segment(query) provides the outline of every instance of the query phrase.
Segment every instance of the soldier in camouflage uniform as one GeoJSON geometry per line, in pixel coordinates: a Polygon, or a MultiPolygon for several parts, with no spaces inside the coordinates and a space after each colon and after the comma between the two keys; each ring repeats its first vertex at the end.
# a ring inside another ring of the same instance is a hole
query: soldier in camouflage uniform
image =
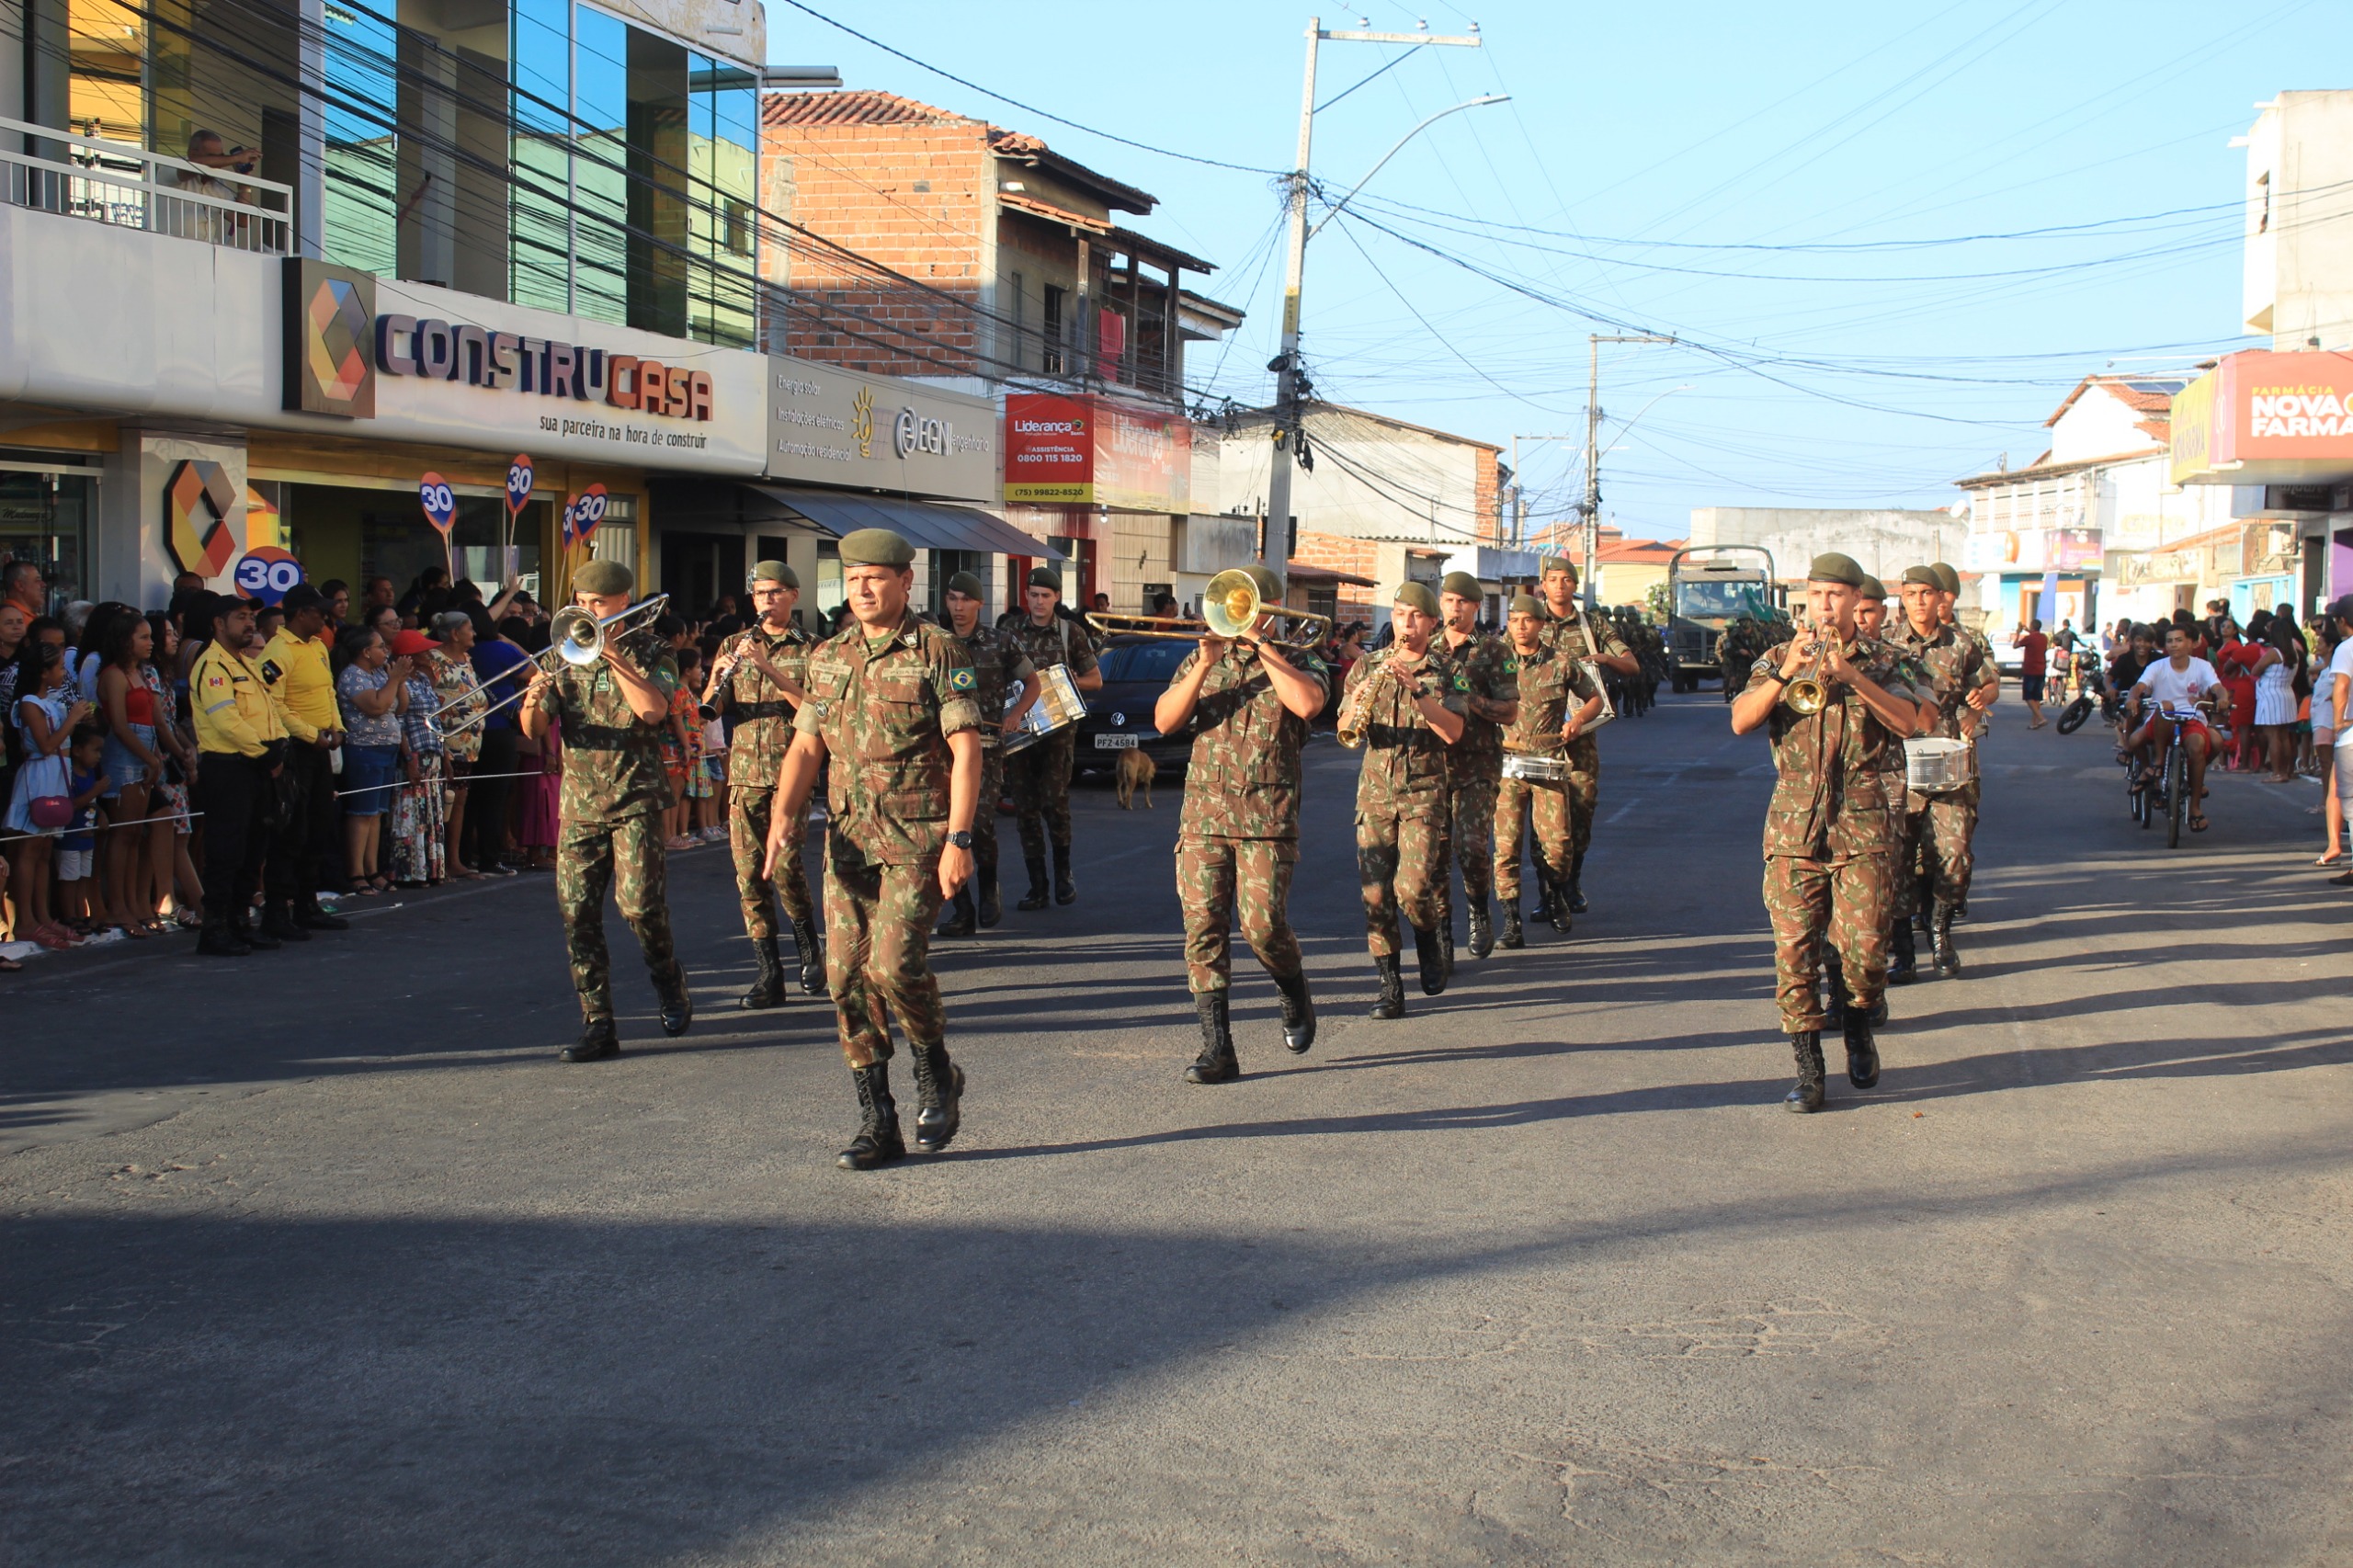
{"type": "MultiPolygon", "coordinates": [[[[1910,841],[1905,810],[1905,752],[1900,744],[1884,750],[1890,810],[1897,815],[1896,838],[1899,849],[1887,862],[1889,907],[1891,912],[1888,984],[1908,983],[1914,976],[1900,971],[1910,953],[1909,928],[1902,914],[1909,881],[1903,846],[1910,841]]],[[[1871,642],[1887,643],[1888,592],[1881,579],[1867,574],[1856,614],[1857,634],[1871,642]]],[[[1837,949],[1825,942],[1822,958],[1827,985],[1826,1021],[1829,1028],[1843,1028],[1847,994],[1837,949]]],[[[1924,670],[1898,649],[1897,668],[1901,678],[1919,694],[1930,689],[1924,670]]]]}
{"type": "MultiPolygon", "coordinates": [[[[1633,655],[1605,622],[1592,629],[1597,646],[1589,646],[1579,624],[1574,597],[1578,582],[1575,569],[1566,557],[1544,557],[1540,581],[1549,617],[1548,641],[1573,659],[1625,675],[1639,666],[1633,655]]],[[[1582,867],[1590,845],[1598,792],[1599,757],[1596,735],[1587,732],[1571,743],[1568,755],[1572,770],[1570,790],[1574,841],[1569,884],[1558,904],[1573,914],[1585,914],[1588,906],[1581,887],[1582,867]]]]}
{"type": "MultiPolygon", "coordinates": [[[[689,988],[674,949],[667,906],[663,814],[672,800],[659,746],[680,675],[665,642],[648,628],[607,637],[598,661],[535,676],[521,704],[520,727],[530,739],[545,735],[551,718],[561,723],[564,757],[555,881],[572,973],[585,1021],[581,1040],[560,1053],[565,1062],[594,1062],[619,1054],[602,906],[608,884],[643,951],[659,999],[662,1028],[672,1037],[684,1033],[693,1017],[689,988]]],[[[595,559],[573,574],[578,607],[603,620],[628,609],[634,576],[620,562],[595,559]]]]}
{"type": "MultiPolygon", "coordinates": [[[[1545,641],[1546,612],[1535,597],[1516,595],[1508,618],[1510,644],[1516,665],[1518,710],[1502,742],[1506,753],[1565,759],[1567,749],[1600,707],[1600,693],[1587,669],[1545,641]]],[[[1531,850],[1538,869],[1541,898],[1557,900],[1567,884],[1574,843],[1568,787],[1505,777],[1501,780],[1494,816],[1495,884],[1503,916],[1500,946],[1514,949],[1525,945],[1518,901],[1522,838],[1532,830],[1531,850]]],[[[1560,931],[1571,928],[1566,909],[1555,909],[1553,919],[1560,931]]]]}
{"type": "MultiPolygon", "coordinates": [[[[1030,889],[1016,906],[1023,910],[1045,909],[1048,898],[1046,864],[1050,840],[1053,860],[1052,899],[1057,904],[1069,905],[1076,897],[1071,864],[1072,823],[1068,792],[1074,760],[1076,726],[1068,726],[1015,754],[1006,763],[1030,889]]],[[[1039,670],[1067,664],[1075,686],[1082,692],[1098,689],[1103,682],[1090,635],[1084,627],[1055,613],[1061,598],[1061,578],[1053,570],[1040,565],[1030,572],[1026,591],[1028,615],[1015,623],[1011,634],[1022,652],[1039,670]]]]}
{"type": "Polygon", "coordinates": [[[785,828],[795,851],[784,858],[780,888],[764,874],[777,779],[790,742],[794,714],[805,697],[805,667],[810,641],[792,621],[799,591],[797,574],[782,561],[762,561],[754,567],[746,585],[757,617],[753,626],[728,640],[716,657],[702,701],[735,722],[729,756],[729,809],[731,849],[745,929],[755,948],[758,973],[739,1004],[749,1009],[773,1008],[784,1000],[787,984],[779,953],[776,904],[779,893],[799,949],[801,982],[805,992],[815,995],[824,984],[823,959],[802,853],[808,825],[806,813],[785,828]]]}
{"type": "Polygon", "coordinates": [[[1495,946],[1490,914],[1495,849],[1493,832],[1501,774],[1503,731],[1518,712],[1517,662],[1503,639],[1477,629],[1484,591],[1477,577],[1457,571],[1443,578],[1438,597],[1443,626],[1432,643],[1432,659],[1465,710],[1463,734],[1448,748],[1451,854],[1461,869],[1469,915],[1469,951],[1473,959],[1485,959],[1495,946]]]}
{"type": "Polygon", "coordinates": [[[838,546],[852,624],[811,653],[807,699],[795,719],[795,738],[781,773],[769,844],[771,866],[789,850],[782,827],[804,804],[830,756],[825,900],[828,981],[861,1110],[860,1130],[838,1159],[844,1168],[863,1170],[902,1157],[905,1152],[888,1075],[892,1017],[907,1038],[917,1089],[916,1145],[926,1153],[943,1149],[958,1131],[965,1074],[949,1057],[939,988],[927,962],[928,939],[942,900],[970,880],[983,763],[975,675],[961,642],[908,608],[915,549],[891,530],[869,528],[846,536],[838,546]]]}
{"type": "MultiPolygon", "coordinates": [[[[1961,965],[1951,930],[1954,915],[1966,897],[1973,863],[1972,843],[1979,797],[1976,778],[1961,789],[1934,795],[1909,796],[1908,840],[1902,863],[1915,873],[1900,877],[1903,902],[1896,947],[1898,972],[1906,981],[1916,971],[1911,920],[1915,914],[1928,913],[1934,964],[1939,975],[1958,976],[1961,965]]],[[[1930,733],[1949,739],[1973,739],[1977,715],[1997,695],[1999,676],[1992,653],[1983,641],[1948,619],[1951,595],[1938,566],[1915,566],[1906,571],[1903,585],[1904,617],[1890,637],[1893,645],[1922,667],[1937,714],[1930,733]]]]}
{"type": "MultiPolygon", "coordinates": [[[[1187,971],[1202,1030],[1203,1049],[1184,1076],[1194,1084],[1222,1084],[1240,1075],[1230,1025],[1230,932],[1235,922],[1281,995],[1284,1043],[1293,1053],[1307,1051],[1315,1038],[1316,1020],[1300,949],[1287,918],[1288,893],[1296,860],[1302,781],[1302,754],[1311,720],[1321,711],[1329,693],[1329,671],[1314,653],[1265,640],[1275,618],[1261,616],[1256,644],[1207,636],[1181,665],[1154,709],[1154,727],[1165,735],[1195,726],[1176,852],[1176,882],[1185,922],[1187,971]]],[[[1248,566],[1263,604],[1281,605],[1285,585],[1271,569],[1248,566]]]]}
{"type": "Polygon", "coordinates": [[[1447,894],[1449,806],[1447,749],[1463,731],[1463,700],[1429,651],[1439,622],[1438,597],[1425,585],[1409,581],[1400,587],[1392,613],[1392,643],[1365,655],[1349,669],[1340,728],[1361,735],[1365,754],[1358,790],[1356,819],[1358,866],[1370,948],[1381,988],[1370,1017],[1394,1019],[1404,1014],[1398,923],[1400,912],[1414,929],[1421,988],[1428,996],[1442,994],[1452,973],[1447,894]]]}
{"type": "Polygon", "coordinates": [[[964,646],[976,676],[974,700],[983,719],[983,766],[980,813],[975,822],[977,911],[973,886],[960,889],[953,898],[954,913],[936,934],[946,937],[963,937],[997,925],[1002,915],[998,881],[998,842],[995,804],[1002,796],[1005,761],[1001,747],[1003,738],[1014,732],[1040,692],[1040,677],[1012,635],[981,621],[984,588],[973,573],[958,572],[948,580],[943,596],[949,631],[964,646]]]}
{"type": "Polygon", "coordinates": [[[1825,942],[1838,949],[1851,996],[1844,1025],[1850,1084],[1866,1089],[1877,1081],[1879,1062],[1871,1028],[1882,1012],[1886,959],[1888,860],[1897,850],[1886,752],[1917,731],[1925,714],[1892,649],[1857,635],[1854,616],[1865,574],[1849,557],[1834,553],[1816,557],[1809,570],[1810,636],[1757,661],[1730,715],[1734,734],[1768,730],[1779,775],[1764,833],[1764,899],[1774,931],[1778,997],[1783,1031],[1791,1038],[1799,1077],[1786,1102],[1793,1111],[1819,1109],[1824,1091],[1820,1032],[1826,1022],[1819,991],[1819,955],[1825,942]],[[1802,715],[1784,700],[1790,679],[1810,668],[1828,696],[1817,713],[1802,715]]]}

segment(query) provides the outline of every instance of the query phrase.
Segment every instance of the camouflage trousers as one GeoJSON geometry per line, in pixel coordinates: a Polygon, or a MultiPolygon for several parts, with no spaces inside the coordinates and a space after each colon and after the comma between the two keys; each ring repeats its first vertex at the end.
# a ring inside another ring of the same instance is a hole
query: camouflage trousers
{"type": "Polygon", "coordinates": [[[1072,838],[1069,785],[1074,752],[1075,726],[1060,730],[1004,761],[1016,808],[1017,828],[1025,858],[1043,860],[1050,842],[1067,849],[1072,838]]]}
{"type": "Polygon", "coordinates": [[[1922,912],[1924,897],[1935,903],[1957,904],[1966,900],[1973,869],[1973,838],[1978,809],[1977,790],[1973,785],[1948,794],[1910,796],[1905,852],[1899,858],[1904,873],[1899,876],[1897,915],[1906,917],[1922,912]]]}
{"type": "Polygon", "coordinates": [[[1370,952],[1377,959],[1400,953],[1399,915],[1416,928],[1434,929],[1444,926],[1449,918],[1448,818],[1443,814],[1404,817],[1358,812],[1356,819],[1358,865],[1370,952]]]}
{"type": "Polygon", "coordinates": [[[1501,754],[1449,761],[1450,852],[1461,868],[1465,897],[1476,903],[1492,893],[1495,855],[1495,813],[1501,778],[1501,754]]]}
{"type": "Polygon", "coordinates": [[[1763,896],[1774,935],[1777,1000],[1784,1034],[1823,1029],[1825,1021],[1819,991],[1824,948],[1836,950],[1852,1005],[1867,1011],[1877,1006],[1883,995],[1887,968],[1890,880],[1886,855],[1867,855],[1834,861],[1795,857],[1768,857],[1764,863],[1763,896]]]}
{"type": "Polygon", "coordinates": [[[1287,902],[1298,853],[1297,840],[1180,836],[1176,849],[1176,884],[1183,914],[1188,985],[1196,994],[1227,990],[1231,984],[1230,929],[1237,919],[1245,941],[1271,978],[1288,980],[1302,973],[1302,954],[1288,919],[1287,902]]]}
{"type": "Polygon", "coordinates": [[[999,863],[998,804],[1004,794],[1005,759],[998,745],[992,744],[983,747],[983,772],[978,808],[973,824],[976,879],[982,881],[994,878],[999,863]]]}
{"type": "Polygon", "coordinates": [[[675,954],[666,900],[666,864],[662,812],[652,811],[609,823],[563,823],[556,849],[555,880],[572,978],[586,1019],[611,1018],[613,1012],[608,951],[604,930],[603,904],[608,887],[642,950],[656,989],[675,992],[685,981],[675,954]]]}
{"type": "Polygon", "coordinates": [[[1568,789],[1571,812],[1572,853],[1581,858],[1589,848],[1597,802],[1599,763],[1597,744],[1594,736],[1584,735],[1570,743],[1566,754],[1570,767],[1568,789]]]}
{"type": "Polygon", "coordinates": [[[811,804],[807,801],[790,829],[790,852],[784,858],[780,886],[763,875],[776,792],[773,789],[750,789],[739,785],[730,791],[729,827],[736,885],[747,936],[756,940],[774,939],[779,935],[775,905],[780,892],[786,918],[796,923],[812,918],[813,907],[804,860],[811,804]]]}
{"type": "Polygon", "coordinates": [[[928,939],[942,903],[937,855],[906,864],[870,863],[856,845],[837,832],[830,833],[824,881],[827,985],[836,1010],[839,1038],[848,1064],[855,1070],[892,1056],[891,1024],[893,1016],[911,1044],[939,1043],[947,1025],[938,981],[928,968],[928,939]]]}
{"type": "Polygon", "coordinates": [[[1498,899],[1509,905],[1519,898],[1523,838],[1529,839],[1529,848],[1542,875],[1558,883],[1568,879],[1573,849],[1573,797],[1566,788],[1536,784],[1518,778],[1501,779],[1493,821],[1494,845],[1494,886],[1498,899]]]}

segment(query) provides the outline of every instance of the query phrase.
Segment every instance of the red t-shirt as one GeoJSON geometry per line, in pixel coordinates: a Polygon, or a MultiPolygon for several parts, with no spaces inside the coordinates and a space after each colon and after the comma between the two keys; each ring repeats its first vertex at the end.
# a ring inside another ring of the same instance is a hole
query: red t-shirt
{"type": "Polygon", "coordinates": [[[2040,675],[2045,673],[2047,650],[2049,645],[2048,636],[2039,631],[2029,631],[2025,636],[2021,644],[2023,654],[2021,669],[2024,675],[2040,675]]]}

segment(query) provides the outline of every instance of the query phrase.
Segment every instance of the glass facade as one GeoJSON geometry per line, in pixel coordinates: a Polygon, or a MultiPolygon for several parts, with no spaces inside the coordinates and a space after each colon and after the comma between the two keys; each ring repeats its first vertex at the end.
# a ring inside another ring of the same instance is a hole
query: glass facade
{"type": "Polygon", "coordinates": [[[30,560],[41,563],[48,588],[47,608],[52,615],[72,600],[89,597],[88,533],[95,480],[89,476],[0,470],[0,559],[30,560]]]}

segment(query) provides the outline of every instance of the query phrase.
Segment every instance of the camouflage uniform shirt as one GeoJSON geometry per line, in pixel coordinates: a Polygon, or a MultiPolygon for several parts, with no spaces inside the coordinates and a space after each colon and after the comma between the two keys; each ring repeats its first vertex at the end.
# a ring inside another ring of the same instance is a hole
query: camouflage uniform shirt
{"type": "MultiPolygon", "coordinates": [[[[729,756],[729,778],[739,789],[774,789],[793,733],[795,709],[774,681],[746,656],[742,659],[713,692],[717,706],[735,722],[729,756]]],[[[795,627],[780,636],[770,633],[761,622],[732,638],[726,646],[746,653],[756,646],[777,670],[806,689],[806,667],[811,646],[809,639],[795,627]]]]}
{"type": "MultiPolygon", "coordinates": [[[[1518,701],[1518,658],[1504,639],[1476,631],[1457,646],[1449,646],[1443,629],[1431,641],[1430,658],[1434,667],[1445,673],[1450,696],[1457,699],[1480,699],[1500,703],[1518,701]]],[[[1472,712],[1464,703],[1465,722],[1463,735],[1450,749],[1455,756],[1475,760],[1493,758],[1502,751],[1504,726],[1472,712]]]]}
{"type": "Polygon", "coordinates": [[[1057,614],[1042,628],[1031,617],[1024,615],[1007,634],[1039,671],[1058,665],[1068,665],[1075,677],[1096,673],[1098,664],[1093,642],[1086,629],[1057,614]]]}
{"type": "Polygon", "coordinates": [[[1934,702],[1939,713],[1934,733],[1946,738],[1963,739],[1962,719],[1970,694],[1996,679],[1996,665],[1980,639],[1953,625],[1942,625],[1926,638],[1914,631],[1907,618],[1890,629],[1886,639],[1892,648],[1927,678],[1917,682],[1922,700],[1934,702]]]}
{"type": "MultiPolygon", "coordinates": [[[[664,767],[661,745],[668,732],[667,719],[645,723],[631,710],[622,686],[604,659],[582,666],[565,665],[551,683],[544,707],[560,723],[564,757],[560,812],[566,824],[612,822],[670,807],[673,794],[664,767]]],[[[677,665],[666,643],[649,629],[628,632],[614,645],[617,656],[625,658],[660,691],[666,704],[680,686],[677,665]]]]}
{"type": "MultiPolygon", "coordinates": [[[[983,744],[995,747],[1001,738],[1000,722],[1013,692],[1026,683],[1037,668],[1014,635],[977,619],[972,636],[956,638],[969,655],[975,677],[972,698],[982,719],[983,744]]],[[[995,802],[984,802],[984,810],[994,812],[995,802]]],[[[950,626],[949,635],[956,637],[950,626]]]]}
{"type": "Polygon", "coordinates": [[[1597,691],[1589,672],[1556,647],[1540,642],[1534,654],[1515,654],[1518,711],[1515,722],[1503,733],[1503,746],[1507,752],[1560,756],[1565,745],[1561,733],[1569,711],[1590,699],[1597,691]]]}
{"type": "Polygon", "coordinates": [[[1452,690],[1433,653],[1418,669],[1392,668],[1403,650],[1393,644],[1361,657],[1350,671],[1346,689],[1352,693],[1378,679],[1358,712],[1366,738],[1357,801],[1358,813],[1386,817],[1445,817],[1449,811],[1447,747],[1415,706],[1410,692],[1415,684],[1427,684],[1449,710],[1461,712],[1463,697],[1452,690]]]}
{"type": "MultiPolygon", "coordinates": [[[[1191,723],[1195,732],[1183,800],[1179,836],[1297,840],[1302,800],[1302,754],[1309,725],[1283,704],[1256,650],[1231,642],[1205,675],[1191,723]]],[[[1313,653],[1301,653],[1291,663],[1328,693],[1331,677],[1325,665],[1313,653]]],[[[1198,647],[1181,665],[1171,684],[1185,679],[1201,661],[1198,647]]]]}
{"type": "Polygon", "coordinates": [[[1574,614],[1565,617],[1552,616],[1548,607],[1547,617],[1541,634],[1547,644],[1562,649],[1574,659],[1587,660],[1605,656],[1615,657],[1628,656],[1630,651],[1607,619],[1597,621],[1589,614],[1585,619],[1593,626],[1595,646],[1589,648],[1574,614]]]}
{"type": "Polygon", "coordinates": [[[947,736],[983,725],[973,694],[978,681],[961,642],[908,611],[889,636],[873,642],[857,622],[809,653],[807,700],[799,710],[795,729],[821,736],[831,756],[828,801],[833,831],[855,844],[869,864],[916,864],[937,856],[945,842],[951,766],[947,736]]]}
{"type": "MultiPolygon", "coordinates": [[[[1814,715],[1801,715],[1784,700],[1776,705],[1767,725],[1779,773],[1764,831],[1764,856],[1834,861],[1898,852],[1903,821],[1901,797],[1893,793],[1890,772],[1902,773],[1902,743],[1851,687],[1833,687],[1834,699],[1814,715]]],[[[1902,655],[1883,642],[1861,638],[1850,661],[1860,675],[1902,701],[1921,699],[1905,676],[1902,655]]],[[[1750,690],[1778,678],[1778,660],[1768,654],[1755,661],[1747,686],[1750,690]]]]}

